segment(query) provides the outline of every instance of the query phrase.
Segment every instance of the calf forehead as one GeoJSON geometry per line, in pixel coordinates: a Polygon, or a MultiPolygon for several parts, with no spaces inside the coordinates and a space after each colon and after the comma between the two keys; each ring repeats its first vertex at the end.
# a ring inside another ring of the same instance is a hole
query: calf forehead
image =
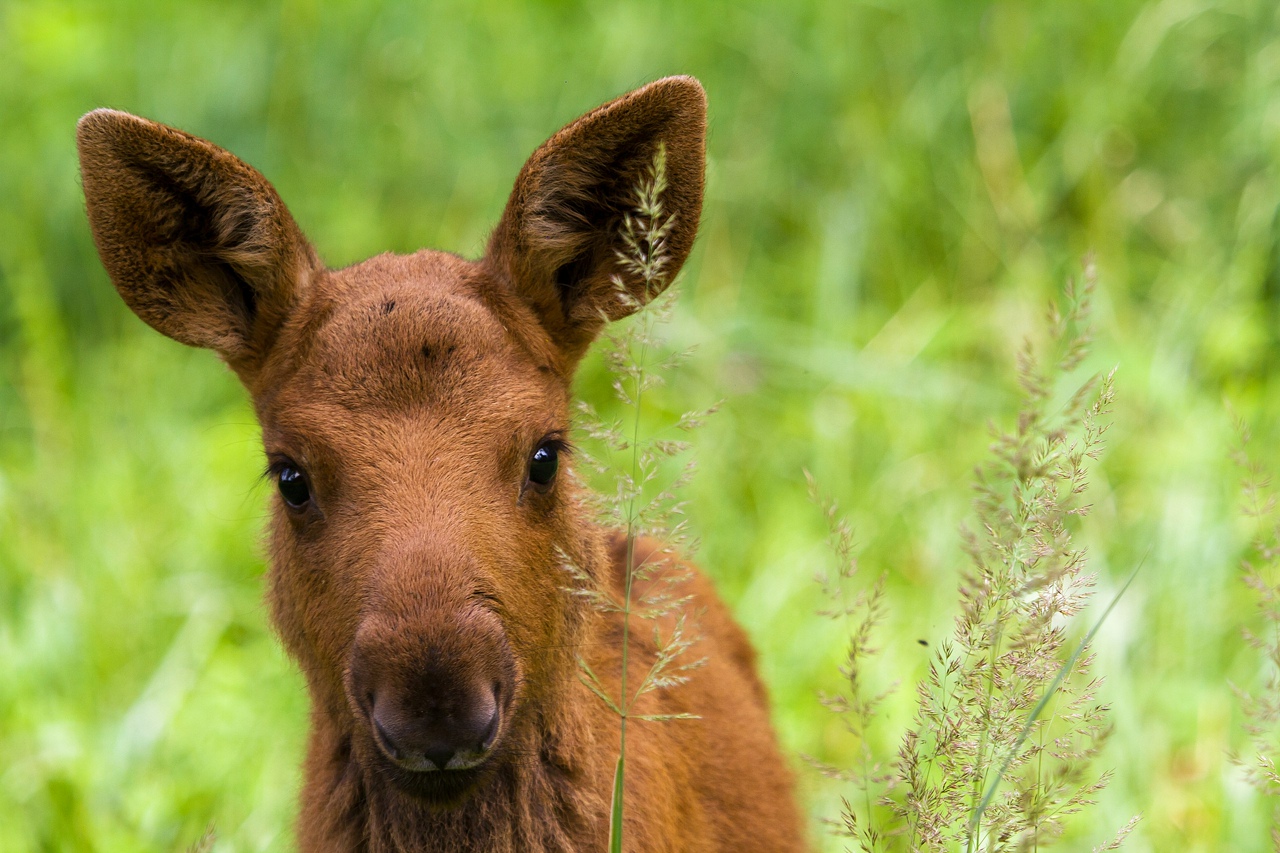
{"type": "Polygon", "coordinates": [[[424,252],[411,256],[379,256],[354,267],[330,274],[322,285],[321,304],[310,324],[308,339],[299,350],[297,368],[289,385],[315,400],[335,404],[346,409],[399,411],[427,406],[435,407],[498,395],[527,392],[530,381],[537,383],[538,367],[480,296],[474,274],[469,263],[442,253],[424,252]]]}

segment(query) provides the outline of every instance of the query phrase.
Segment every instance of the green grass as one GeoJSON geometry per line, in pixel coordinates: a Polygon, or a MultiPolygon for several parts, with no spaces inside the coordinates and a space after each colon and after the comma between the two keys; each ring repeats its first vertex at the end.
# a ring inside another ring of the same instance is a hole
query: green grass
{"type": "MultiPolygon", "coordinates": [[[[950,632],[972,470],[986,455],[988,420],[1007,422],[1017,406],[1012,354],[1085,251],[1095,251],[1100,277],[1092,370],[1118,365],[1115,424],[1092,486],[1094,510],[1081,531],[1105,602],[1149,549],[1148,563],[1094,641],[1117,731],[1100,760],[1116,777],[1064,844],[1085,851],[1141,811],[1129,850],[1264,851],[1270,812],[1226,756],[1246,743],[1231,684],[1260,685],[1262,665],[1238,634],[1254,614],[1237,565],[1250,531],[1241,519],[1229,404],[1254,427],[1253,455],[1280,471],[1280,24],[1272,2],[878,3],[450,3],[430,4],[84,2],[4,0],[0,7],[0,661],[0,850],[183,850],[216,822],[219,851],[287,847],[306,720],[303,684],[270,635],[261,601],[262,461],[251,413],[234,379],[210,354],[185,350],[148,330],[120,303],[95,258],[85,222],[73,146],[74,120],[98,105],[128,109],[208,137],[254,163],[272,180],[331,266],[426,245],[477,255],[523,160],[551,131],[607,98],[666,73],[695,73],[710,95],[709,187],[700,241],[689,266],[671,337],[700,350],[653,403],[676,413],[726,399],[720,413],[695,435],[700,472],[687,492],[700,558],[757,642],[787,751],[838,763],[858,754],[814,696],[839,682],[840,627],[814,616],[821,594],[811,577],[826,561],[823,515],[806,498],[806,467],[851,516],[865,573],[887,572],[882,681],[914,682],[934,644],[950,632]]],[[[835,817],[840,790],[800,769],[811,813],[835,817]]],[[[597,359],[579,377],[582,396],[608,406],[606,371],[597,359]]],[[[910,713],[908,689],[884,708],[893,720],[910,713]]]]}

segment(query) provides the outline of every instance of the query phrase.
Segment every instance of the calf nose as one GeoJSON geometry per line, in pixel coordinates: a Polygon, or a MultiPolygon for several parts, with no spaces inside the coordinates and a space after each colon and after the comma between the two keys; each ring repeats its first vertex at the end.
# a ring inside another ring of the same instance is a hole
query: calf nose
{"type": "Polygon", "coordinates": [[[415,697],[399,697],[386,693],[374,695],[371,717],[375,740],[383,753],[403,769],[418,772],[467,769],[482,763],[495,741],[499,726],[499,707],[496,687],[473,688],[463,691],[443,691],[439,694],[415,697]]]}

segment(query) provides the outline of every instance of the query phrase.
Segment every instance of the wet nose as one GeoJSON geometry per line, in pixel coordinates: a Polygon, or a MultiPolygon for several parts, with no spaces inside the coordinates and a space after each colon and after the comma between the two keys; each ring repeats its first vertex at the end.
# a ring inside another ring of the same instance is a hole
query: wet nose
{"type": "Polygon", "coordinates": [[[371,720],[376,742],[387,757],[404,769],[417,772],[466,769],[478,765],[485,759],[497,736],[500,720],[497,685],[442,692],[433,696],[403,697],[385,693],[374,696],[371,720]]]}

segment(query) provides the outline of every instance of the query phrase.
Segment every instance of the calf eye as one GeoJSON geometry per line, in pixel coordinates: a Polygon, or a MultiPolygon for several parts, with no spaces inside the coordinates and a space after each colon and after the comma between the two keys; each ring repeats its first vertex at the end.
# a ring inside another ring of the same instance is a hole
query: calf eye
{"type": "Polygon", "coordinates": [[[530,460],[528,478],[533,485],[544,487],[549,486],[555,478],[558,468],[558,447],[553,443],[544,443],[536,449],[530,460]]]}
{"type": "Polygon", "coordinates": [[[294,509],[302,509],[310,500],[310,489],[302,472],[292,465],[285,465],[279,469],[277,481],[280,493],[287,505],[294,509]]]}

